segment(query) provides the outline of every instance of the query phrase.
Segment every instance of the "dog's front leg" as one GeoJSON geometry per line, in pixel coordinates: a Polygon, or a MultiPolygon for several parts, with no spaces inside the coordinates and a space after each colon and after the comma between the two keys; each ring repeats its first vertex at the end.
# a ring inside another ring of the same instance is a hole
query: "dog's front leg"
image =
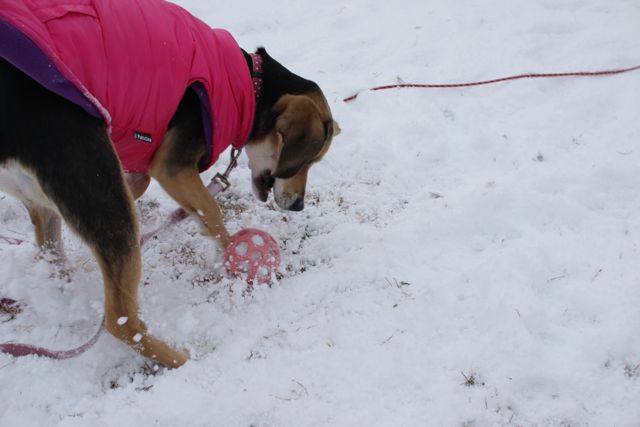
{"type": "Polygon", "coordinates": [[[206,144],[203,129],[200,100],[193,90],[187,90],[173,118],[160,146],[154,156],[149,168],[149,174],[158,181],[165,191],[187,212],[198,219],[206,233],[218,241],[222,248],[226,247],[229,240],[229,235],[223,223],[221,210],[215,199],[209,194],[200,177],[198,163],[206,153],[206,144]]]}
{"type": "Polygon", "coordinates": [[[221,210],[216,200],[209,194],[200,177],[197,168],[186,168],[170,173],[163,169],[156,167],[152,164],[150,171],[153,178],[157,180],[166,192],[185,210],[200,221],[206,233],[218,241],[223,249],[226,247],[229,241],[229,234],[223,223],[222,214],[221,210]]]}

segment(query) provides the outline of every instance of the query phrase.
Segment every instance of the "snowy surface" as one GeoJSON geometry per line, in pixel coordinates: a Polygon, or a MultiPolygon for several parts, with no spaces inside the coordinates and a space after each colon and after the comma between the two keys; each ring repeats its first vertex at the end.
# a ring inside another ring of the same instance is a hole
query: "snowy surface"
{"type": "MultiPolygon", "coordinates": [[[[352,105],[340,101],[357,89],[400,81],[434,83],[480,80],[525,72],[555,72],[624,67],[640,64],[640,4],[637,0],[433,1],[233,1],[184,0],[180,3],[213,26],[228,28],[247,50],[263,44],[282,64],[320,83],[343,130],[325,160],[311,171],[306,210],[289,214],[252,200],[246,158],[232,177],[233,187],[222,199],[231,232],[250,226],[266,229],[281,242],[285,277],[277,284],[247,293],[243,283],[220,277],[221,268],[214,247],[189,220],[145,246],[141,296],[143,316],[157,336],[191,351],[194,359],[178,370],[156,372],[128,348],[107,334],[87,353],[68,362],[0,355],[0,426],[505,426],[639,426],[640,418],[640,72],[613,77],[522,81],[470,89],[404,90],[362,94],[352,105]]],[[[87,248],[65,230],[65,242],[72,272],[71,283],[59,278],[32,244],[0,245],[0,295],[22,300],[24,311],[16,319],[0,323],[0,341],[15,340],[64,349],[80,344],[94,333],[102,313],[101,276],[87,248]]],[[[156,185],[138,202],[143,230],[158,226],[175,205],[156,185]]],[[[0,232],[33,238],[26,212],[15,200],[0,196],[0,232]]]]}

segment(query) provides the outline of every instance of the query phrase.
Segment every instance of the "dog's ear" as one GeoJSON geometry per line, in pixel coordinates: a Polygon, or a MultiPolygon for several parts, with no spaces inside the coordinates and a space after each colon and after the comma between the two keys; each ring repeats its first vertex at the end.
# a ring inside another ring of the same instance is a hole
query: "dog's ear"
{"type": "Polygon", "coordinates": [[[320,152],[327,136],[325,126],[322,119],[320,110],[310,97],[302,95],[283,95],[275,105],[273,110],[276,115],[276,124],[275,129],[281,142],[275,171],[271,173],[273,177],[282,178],[289,178],[293,176],[306,164],[312,161],[320,152]]]}

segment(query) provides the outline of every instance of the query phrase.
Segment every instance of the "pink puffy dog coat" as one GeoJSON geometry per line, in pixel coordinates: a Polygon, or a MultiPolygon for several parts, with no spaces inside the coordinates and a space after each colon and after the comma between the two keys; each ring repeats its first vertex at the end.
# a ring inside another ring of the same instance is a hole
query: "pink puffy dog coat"
{"type": "Polygon", "coordinates": [[[75,103],[94,116],[103,118],[109,127],[115,148],[125,171],[145,173],[187,88],[192,87],[200,98],[208,152],[199,165],[201,171],[209,168],[230,144],[239,149],[245,144],[253,123],[255,101],[250,72],[241,50],[230,34],[224,30],[213,29],[178,6],[161,0],[0,0],[0,56],[53,92],[75,103]]]}

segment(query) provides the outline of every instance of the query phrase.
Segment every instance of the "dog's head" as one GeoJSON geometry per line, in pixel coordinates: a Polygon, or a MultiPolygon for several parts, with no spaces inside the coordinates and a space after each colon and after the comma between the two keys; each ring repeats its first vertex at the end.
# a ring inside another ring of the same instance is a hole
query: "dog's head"
{"type": "Polygon", "coordinates": [[[268,56],[263,48],[258,51],[263,57],[263,92],[257,106],[254,130],[246,148],[252,175],[253,194],[261,201],[267,201],[269,192],[273,189],[275,201],[281,209],[299,211],[303,209],[307,178],[311,166],[321,160],[330,147],[333,137],[339,134],[340,129],[337,123],[333,120],[329,106],[322,92],[315,83],[303,79],[290,72],[268,56]]]}

